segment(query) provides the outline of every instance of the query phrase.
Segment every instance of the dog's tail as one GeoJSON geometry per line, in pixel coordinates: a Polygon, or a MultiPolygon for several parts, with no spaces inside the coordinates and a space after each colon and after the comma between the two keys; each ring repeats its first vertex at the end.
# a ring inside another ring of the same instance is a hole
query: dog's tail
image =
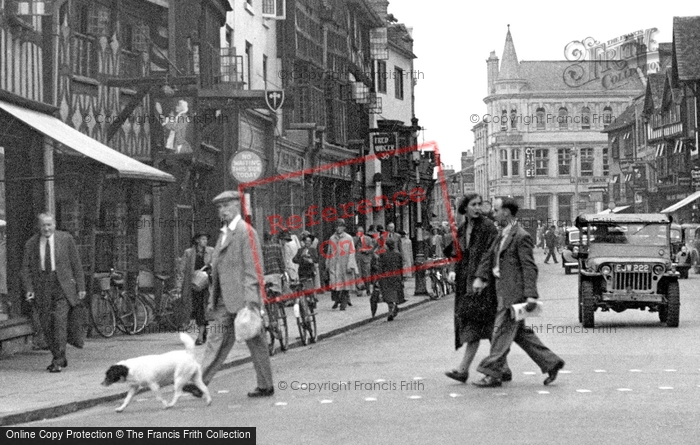
{"type": "Polygon", "coordinates": [[[192,337],[187,334],[183,332],[182,332],[178,335],[180,335],[180,339],[184,345],[187,352],[191,354],[194,354],[195,346],[195,342],[192,338],[192,337]]]}

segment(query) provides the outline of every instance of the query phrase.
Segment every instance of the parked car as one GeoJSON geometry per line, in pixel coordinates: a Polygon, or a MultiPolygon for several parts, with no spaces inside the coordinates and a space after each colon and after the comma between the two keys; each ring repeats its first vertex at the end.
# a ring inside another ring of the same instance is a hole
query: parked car
{"type": "Polygon", "coordinates": [[[576,220],[576,226],[581,231],[582,239],[578,256],[582,266],[579,271],[579,321],[587,328],[595,327],[595,310],[620,312],[630,309],[640,309],[658,313],[659,319],[670,327],[679,326],[680,294],[678,281],[679,275],[672,263],[671,257],[670,220],[666,214],[600,214],[580,215],[576,220]]]}
{"type": "Polygon", "coordinates": [[[696,223],[686,223],[681,225],[682,229],[682,235],[684,243],[688,250],[691,266],[696,274],[700,272],[700,224],[696,223]]]}
{"type": "Polygon", "coordinates": [[[571,269],[574,268],[578,269],[579,265],[578,260],[574,255],[579,253],[580,239],[580,230],[575,227],[567,227],[564,232],[564,239],[561,257],[562,257],[562,265],[566,275],[571,274],[571,269]]]}

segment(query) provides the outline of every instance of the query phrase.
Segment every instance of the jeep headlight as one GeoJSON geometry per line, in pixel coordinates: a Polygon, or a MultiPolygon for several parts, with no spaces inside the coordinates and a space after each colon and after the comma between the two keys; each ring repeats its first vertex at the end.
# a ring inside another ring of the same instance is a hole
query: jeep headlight
{"type": "Polygon", "coordinates": [[[600,272],[604,275],[609,275],[611,272],[611,267],[607,265],[605,265],[601,267],[600,272]]]}
{"type": "Polygon", "coordinates": [[[658,264],[653,266],[653,273],[657,275],[660,275],[664,273],[665,271],[665,267],[662,265],[658,264]]]}

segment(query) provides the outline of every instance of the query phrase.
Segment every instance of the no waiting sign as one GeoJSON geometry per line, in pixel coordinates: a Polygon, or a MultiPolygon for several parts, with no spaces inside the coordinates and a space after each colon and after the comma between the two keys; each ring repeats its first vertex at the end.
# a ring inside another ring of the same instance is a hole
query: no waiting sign
{"type": "Polygon", "coordinates": [[[263,171],[263,163],[261,157],[255,152],[247,150],[243,150],[235,154],[231,161],[230,170],[233,177],[238,181],[243,183],[257,180],[261,175],[263,171]]]}

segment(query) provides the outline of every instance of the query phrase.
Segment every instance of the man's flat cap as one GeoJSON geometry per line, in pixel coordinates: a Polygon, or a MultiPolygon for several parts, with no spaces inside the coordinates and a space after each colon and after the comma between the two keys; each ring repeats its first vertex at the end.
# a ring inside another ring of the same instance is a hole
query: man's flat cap
{"type": "Polygon", "coordinates": [[[237,191],[232,190],[228,190],[223,192],[215,197],[212,201],[215,205],[216,204],[233,200],[240,200],[240,193],[237,191]]]}

